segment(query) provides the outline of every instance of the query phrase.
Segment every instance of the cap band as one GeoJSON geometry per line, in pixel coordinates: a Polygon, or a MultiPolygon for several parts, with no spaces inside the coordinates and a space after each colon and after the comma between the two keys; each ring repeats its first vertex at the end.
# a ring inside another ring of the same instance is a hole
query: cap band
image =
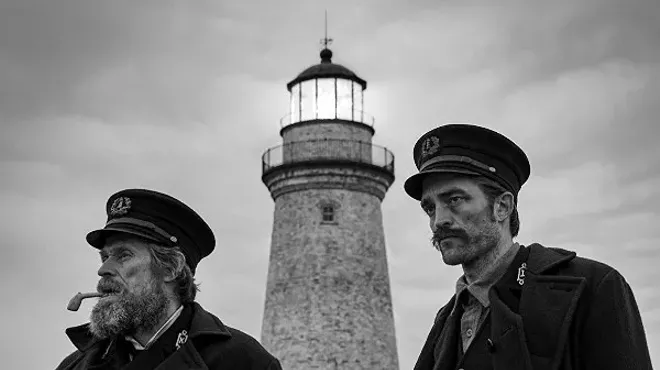
{"type": "Polygon", "coordinates": [[[428,168],[432,165],[442,162],[463,162],[493,173],[497,171],[495,168],[487,165],[472,158],[466,156],[450,155],[441,155],[432,158],[425,162],[424,163],[419,170],[420,172],[428,168]]]}
{"type": "Polygon", "coordinates": [[[118,223],[124,223],[131,224],[144,227],[151,230],[155,232],[161,236],[166,240],[172,242],[176,244],[177,239],[176,238],[154,224],[150,222],[129,217],[120,217],[122,218],[117,218],[109,220],[105,226],[118,223]]]}

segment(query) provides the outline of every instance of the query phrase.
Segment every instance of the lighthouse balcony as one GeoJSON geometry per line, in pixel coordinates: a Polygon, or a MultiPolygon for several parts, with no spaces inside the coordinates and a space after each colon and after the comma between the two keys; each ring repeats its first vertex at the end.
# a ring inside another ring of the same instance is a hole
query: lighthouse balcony
{"type": "Polygon", "coordinates": [[[303,141],[294,141],[268,149],[262,156],[262,165],[263,175],[279,168],[287,166],[329,164],[362,164],[376,167],[394,175],[394,154],[387,148],[363,141],[344,139],[315,139],[303,141]]]}

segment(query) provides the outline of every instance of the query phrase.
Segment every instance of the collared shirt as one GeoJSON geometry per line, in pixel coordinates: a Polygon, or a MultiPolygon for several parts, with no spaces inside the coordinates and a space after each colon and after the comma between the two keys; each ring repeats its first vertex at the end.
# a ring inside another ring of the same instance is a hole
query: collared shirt
{"type": "Polygon", "coordinates": [[[460,328],[463,352],[466,351],[489,312],[490,307],[489,292],[492,286],[500,280],[504,275],[520,249],[519,243],[514,243],[511,248],[496,260],[472,283],[468,283],[464,275],[459,278],[456,284],[456,298],[452,313],[457,309],[458,304],[463,304],[464,310],[461,319],[461,323],[460,328]]]}
{"type": "Polygon", "coordinates": [[[154,334],[144,346],[131,336],[125,336],[125,339],[133,345],[136,350],[145,350],[149,348],[152,344],[158,340],[163,333],[173,325],[176,320],[181,314],[183,310],[183,305],[180,305],[179,307],[168,319],[154,334]]]}

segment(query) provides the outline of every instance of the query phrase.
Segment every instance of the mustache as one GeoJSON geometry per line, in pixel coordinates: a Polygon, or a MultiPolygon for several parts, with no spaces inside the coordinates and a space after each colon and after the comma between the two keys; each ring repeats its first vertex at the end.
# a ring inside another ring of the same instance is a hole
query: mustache
{"type": "Polygon", "coordinates": [[[450,237],[454,237],[459,238],[465,240],[469,240],[467,233],[463,230],[457,229],[443,228],[439,228],[434,231],[430,241],[435,245],[438,245],[444,239],[450,237]]]}
{"type": "Polygon", "coordinates": [[[108,279],[103,279],[98,282],[97,286],[97,290],[99,293],[108,294],[118,293],[122,291],[122,286],[118,283],[112,280],[108,279]]]}

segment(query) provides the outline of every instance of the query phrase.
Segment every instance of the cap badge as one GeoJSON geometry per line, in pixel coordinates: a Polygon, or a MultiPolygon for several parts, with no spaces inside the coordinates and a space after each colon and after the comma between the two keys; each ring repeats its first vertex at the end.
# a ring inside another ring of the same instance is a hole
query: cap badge
{"type": "Polygon", "coordinates": [[[110,216],[118,216],[125,215],[130,210],[131,206],[131,202],[130,198],[126,197],[119,197],[114,200],[110,208],[110,216]]]}
{"type": "Polygon", "coordinates": [[[423,143],[421,149],[421,156],[425,158],[434,154],[440,149],[440,141],[438,137],[436,136],[429,136],[423,143]]]}

